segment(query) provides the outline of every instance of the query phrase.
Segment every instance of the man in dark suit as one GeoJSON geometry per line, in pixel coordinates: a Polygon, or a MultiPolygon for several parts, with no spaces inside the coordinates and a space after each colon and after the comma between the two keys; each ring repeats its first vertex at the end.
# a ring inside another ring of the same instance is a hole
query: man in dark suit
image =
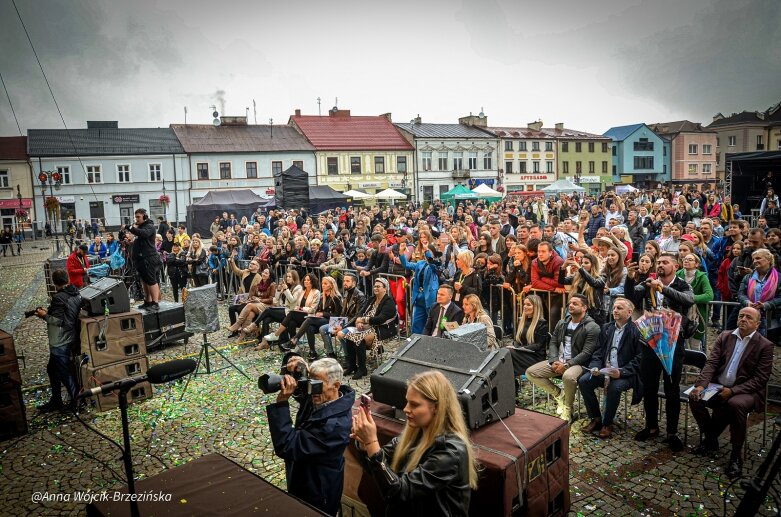
{"type": "Polygon", "coordinates": [[[444,323],[454,321],[461,324],[464,316],[463,310],[451,301],[454,295],[454,290],[452,286],[445,284],[441,284],[437,292],[436,299],[437,303],[431,309],[423,331],[423,335],[434,336],[442,336],[444,330],[444,323]]]}
{"type": "Polygon", "coordinates": [[[742,452],[747,430],[747,413],[751,411],[764,411],[766,389],[772,369],[773,353],[773,344],[758,332],[761,315],[755,308],[745,307],[739,311],[737,330],[723,332],[718,336],[706,364],[696,382],[689,401],[692,413],[705,437],[701,445],[694,449],[695,454],[706,455],[718,450],[718,438],[729,424],[732,450],[726,470],[728,478],[740,477],[742,470],[742,452]],[[703,400],[703,393],[710,383],[720,384],[724,387],[707,401],[703,400]],[[708,408],[713,410],[711,415],[708,408]]]}
{"type": "Polygon", "coordinates": [[[620,402],[622,392],[633,389],[633,403],[639,402],[642,394],[642,384],[639,373],[643,347],[639,332],[631,320],[634,306],[631,301],[623,297],[616,297],[613,306],[614,321],[603,325],[599,337],[596,350],[589,365],[589,371],[580,377],[578,382],[590,420],[589,424],[585,427],[585,432],[591,433],[599,431],[599,438],[606,439],[612,436],[613,428],[613,420],[620,402]],[[601,412],[595,390],[606,386],[606,399],[604,416],[601,412]],[[600,372],[605,369],[605,373],[600,372]]]}

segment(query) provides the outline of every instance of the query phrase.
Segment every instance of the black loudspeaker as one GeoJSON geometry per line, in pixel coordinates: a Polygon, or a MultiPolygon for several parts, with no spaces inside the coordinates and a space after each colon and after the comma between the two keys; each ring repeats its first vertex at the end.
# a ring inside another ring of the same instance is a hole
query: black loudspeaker
{"type": "Polygon", "coordinates": [[[99,280],[87,286],[83,287],[80,291],[84,306],[90,316],[103,315],[107,305],[110,314],[122,313],[130,311],[130,299],[126,285],[120,280],[106,277],[99,280]]]}
{"type": "Polygon", "coordinates": [[[427,370],[438,370],[448,378],[456,390],[468,427],[476,429],[496,420],[512,415],[515,411],[515,393],[512,362],[508,351],[504,347],[494,351],[480,351],[476,346],[466,343],[445,339],[419,335],[414,335],[371,375],[370,381],[372,396],[377,401],[401,409],[406,405],[407,380],[414,375],[427,370]]]}

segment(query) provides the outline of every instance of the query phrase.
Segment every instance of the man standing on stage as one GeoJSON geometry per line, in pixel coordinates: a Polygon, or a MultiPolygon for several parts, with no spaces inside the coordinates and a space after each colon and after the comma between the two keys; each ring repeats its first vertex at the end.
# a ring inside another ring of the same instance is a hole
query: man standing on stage
{"type": "Polygon", "coordinates": [[[149,218],[145,209],[140,208],[135,211],[135,224],[127,228],[129,232],[137,237],[132,247],[132,257],[144,291],[144,303],[137,308],[148,309],[157,309],[160,298],[160,290],[158,279],[162,264],[161,258],[155,247],[156,228],[154,224],[149,218]]]}

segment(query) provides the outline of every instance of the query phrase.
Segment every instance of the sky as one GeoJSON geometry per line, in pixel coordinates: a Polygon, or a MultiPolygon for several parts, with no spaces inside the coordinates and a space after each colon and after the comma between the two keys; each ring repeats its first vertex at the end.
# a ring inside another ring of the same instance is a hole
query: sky
{"type": "MultiPolygon", "coordinates": [[[[223,115],[244,115],[249,107],[249,122],[284,124],[297,107],[307,114],[325,113],[336,103],[356,115],[377,115],[390,112],[395,122],[407,122],[419,114],[424,122],[455,123],[459,117],[484,110],[490,126],[522,126],[541,119],[548,128],[561,121],[567,127],[601,134],[612,126],[686,119],[707,124],[715,114],[765,109],[781,100],[781,2],[775,0],[562,0],[555,2],[516,0],[397,0],[393,2],[285,0],[202,1],[15,0],[69,129],[85,127],[87,120],[118,120],[120,127],[166,127],[172,123],[187,123],[212,123],[212,105],[223,115]]],[[[31,128],[60,128],[64,127],[11,0],[0,0],[0,70],[23,132],[31,128]]],[[[5,91],[0,91],[0,136],[19,135],[5,91]]]]}

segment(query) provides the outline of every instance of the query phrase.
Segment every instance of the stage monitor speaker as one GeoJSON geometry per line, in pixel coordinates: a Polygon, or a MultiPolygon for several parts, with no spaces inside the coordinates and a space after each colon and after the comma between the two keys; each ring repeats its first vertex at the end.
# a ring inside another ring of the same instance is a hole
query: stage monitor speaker
{"type": "Polygon", "coordinates": [[[130,312],[130,300],[127,288],[124,283],[120,280],[113,278],[105,277],[87,286],[83,287],[80,291],[84,306],[90,316],[94,316],[103,315],[107,305],[110,314],[130,312]]]}
{"type": "Polygon", "coordinates": [[[204,286],[188,289],[184,301],[185,331],[192,333],[209,333],[219,330],[218,302],[217,297],[216,284],[209,284],[204,286]]]}
{"type": "Polygon", "coordinates": [[[402,409],[406,404],[407,381],[414,375],[429,370],[439,370],[453,384],[462,407],[467,425],[474,430],[500,418],[504,418],[515,413],[515,392],[512,362],[508,350],[481,351],[473,345],[452,340],[419,335],[414,335],[371,375],[370,381],[372,396],[376,401],[402,409]]]}
{"type": "Polygon", "coordinates": [[[146,355],[146,350],[142,320],[142,315],[137,311],[96,317],[81,317],[81,352],[89,356],[89,365],[95,368],[118,362],[139,358],[146,355]]]}
{"type": "MultiPolygon", "coordinates": [[[[147,357],[141,357],[136,359],[119,362],[96,368],[85,365],[81,369],[81,379],[85,390],[130,377],[146,375],[149,367],[147,357]]],[[[151,398],[153,394],[151,384],[147,381],[136,384],[128,393],[128,402],[131,403],[151,398]]],[[[106,411],[118,407],[118,398],[116,393],[100,394],[93,397],[99,412],[106,411]]]]}

